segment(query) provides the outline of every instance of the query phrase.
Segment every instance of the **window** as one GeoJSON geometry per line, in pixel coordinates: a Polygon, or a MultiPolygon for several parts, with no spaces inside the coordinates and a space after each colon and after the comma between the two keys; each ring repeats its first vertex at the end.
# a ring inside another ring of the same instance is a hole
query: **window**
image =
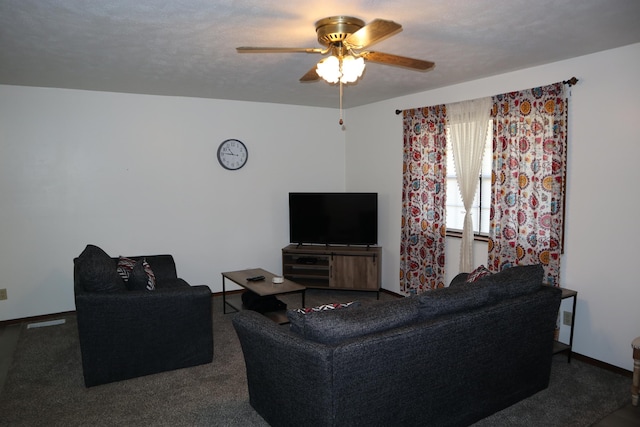
{"type": "MultiPolygon", "coordinates": [[[[493,121],[489,122],[481,172],[479,176],[479,183],[472,207],[472,217],[474,234],[489,236],[489,221],[491,201],[491,183],[493,135],[493,121]]],[[[450,138],[447,134],[447,158],[446,219],[446,226],[448,231],[462,231],[464,222],[465,211],[458,185],[450,138]]]]}

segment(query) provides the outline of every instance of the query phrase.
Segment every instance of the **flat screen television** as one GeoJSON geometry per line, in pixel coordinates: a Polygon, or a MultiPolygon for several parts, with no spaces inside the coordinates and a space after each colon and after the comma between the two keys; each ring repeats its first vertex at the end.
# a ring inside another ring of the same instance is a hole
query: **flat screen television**
{"type": "Polygon", "coordinates": [[[377,201],[377,193],[365,193],[344,192],[340,193],[289,193],[289,210],[290,242],[298,244],[313,244],[370,245],[377,245],[378,206],[377,201]]]}

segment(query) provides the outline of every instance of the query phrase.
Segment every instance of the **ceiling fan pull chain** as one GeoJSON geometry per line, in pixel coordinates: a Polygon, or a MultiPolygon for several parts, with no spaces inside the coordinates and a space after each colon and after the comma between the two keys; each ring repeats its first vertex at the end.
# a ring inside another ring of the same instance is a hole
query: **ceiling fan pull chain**
{"type": "Polygon", "coordinates": [[[341,80],[339,82],[339,88],[340,108],[340,116],[339,125],[343,125],[343,109],[342,105],[343,91],[343,84],[341,80]]]}

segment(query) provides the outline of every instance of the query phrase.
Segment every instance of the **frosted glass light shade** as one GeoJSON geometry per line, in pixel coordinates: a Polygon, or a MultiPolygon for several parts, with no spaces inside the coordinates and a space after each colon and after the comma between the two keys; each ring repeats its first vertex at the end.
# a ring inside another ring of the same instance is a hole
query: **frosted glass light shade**
{"type": "Polygon", "coordinates": [[[342,62],[342,66],[341,68],[342,72],[341,81],[344,83],[351,83],[356,81],[362,74],[364,70],[365,66],[363,58],[355,58],[350,55],[344,57],[342,62]]]}
{"type": "Polygon", "coordinates": [[[341,76],[339,59],[334,56],[330,56],[318,62],[316,71],[319,76],[329,83],[337,83],[341,76]]]}
{"type": "Polygon", "coordinates": [[[336,56],[329,56],[318,63],[316,71],[319,76],[329,83],[336,84],[339,80],[343,83],[351,83],[356,81],[363,73],[365,67],[364,58],[356,58],[350,55],[346,55],[341,62],[336,56]]]}

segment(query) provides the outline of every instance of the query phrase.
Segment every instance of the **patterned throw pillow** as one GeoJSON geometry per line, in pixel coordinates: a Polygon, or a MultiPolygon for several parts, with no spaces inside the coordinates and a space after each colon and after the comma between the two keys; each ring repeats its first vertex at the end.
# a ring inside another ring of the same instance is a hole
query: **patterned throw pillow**
{"type": "Polygon", "coordinates": [[[155,275],[148,262],[144,259],[139,263],[130,258],[120,256],[119,258],[117,271],[120,276],[123,279],[129,290],[138,289],[155,290],[156,284],[156,280],[155,275]]]}
{"type": "Polygon", "coordinates": [[[361,306],[359,300],[346,303],[340,303],[326,304],[316,307],[296,309],[291,309],[287,310],[287,317],[290,323],[290,330],[301,335],[305,336],[305,327],[308,322],[313,322],[314,319],[325,317],[330,317],[343,311],[342,308],[355,307],[361,306]]]}
{"type": "Polygon", "coordinates": [[[156,280],[155,275],[146,259],[143,259],[143,264],[144,270],[146,273],[148,277],[148,282],[147,289],[150,290],[155,290],[156,284],[156,280]]]}
{"type": "Polygon", "coordinates": [[[130,258],[120,256],[118,262],[117,271],[123,281],[127,282],[132,271],[136,263],[136,261],[130,258]]]}
{"type": "Polygon", "coordinates": [[[467,283],[471,283],[476,281],[484,277],[488,276],[492,274],[484,265],[481,265],[478,267],[470,273],[469,274],[465,282],[467,283]]]}
{"type": "Polygon", "coordinates": [[[338,309],[343,308],[347,308],[357,302],[355,301],[346,303],[336,303],[326,304],[315,307],[295,309],[291,310],[305,315],[310,313],[338,309]]]}

